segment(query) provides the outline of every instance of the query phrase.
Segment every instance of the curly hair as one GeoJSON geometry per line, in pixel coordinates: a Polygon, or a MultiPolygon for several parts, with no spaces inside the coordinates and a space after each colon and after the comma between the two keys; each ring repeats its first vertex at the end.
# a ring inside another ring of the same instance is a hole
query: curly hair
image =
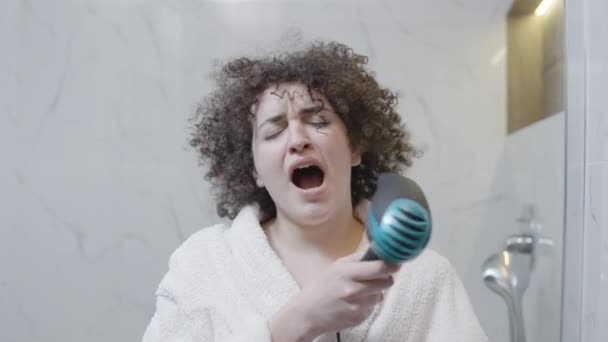
{"type": "Polygon", "coordinates": [[[216,192],[217,210],[220,217],[234,218],[244,205],[258,204],[264,221],[276,217],[276,206],[266,189],[257,186],[253,174],[254,167],[252,151],[252,114],[250,110],[258,95],[270,86],[284,82],[301,82],[325,95],[337,114],[345,124],[351,148],[361,153],[361,163],[351,169],[351,197],[354,207],[363,199],[369,199],[375,193],[378,174],[386,172],[400,172],[412,165],[412,158],[417,151],[410,143],[409,134],[396,111],[397,94],[379,85],[370,71],[366,70],[367,57],[356,53],[349,46],[336,42],[315,42],[304,50],[259,58],[239,58],[228,62],[216,70],[215,79],[217,83],[217,88],[199,103],[191,120],[193,130],[189,143],[197,151],[200,163],[208,167],[205,176],[216,192]]]}

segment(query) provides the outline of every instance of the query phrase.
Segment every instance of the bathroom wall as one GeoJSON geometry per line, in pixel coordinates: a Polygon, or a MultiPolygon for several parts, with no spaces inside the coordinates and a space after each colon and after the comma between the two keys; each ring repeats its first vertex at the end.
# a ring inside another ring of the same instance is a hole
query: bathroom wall
{"type": "Polygon", "coordinates": [[[563,319],[563,341],[597,342],[605,340],[608,335],[608,290],[608,215],[606,210],[608,194],[608,120],[606,96],[608,50],[604,42],[608,27],[604,18],[608,10],[608,3],[600,0],[566,1],[565,6],[566,29],[567,91],[567,171],[566,224],[564,251],[566,256],[564,266],[563,319]]]}
{"type": "MultiPolygon", "coordinates": [[[[559,229],[556,203],[561,195],[559,142],[564,116],[558,116],[511,137],[506,138],[505,21],[509,1],[332,1],[241,2],[109,0],[9,1],[3,2],[1,40],[9,53],[1,54],[0,102],[1,157],[0,226],[4,235],[0,242],[0,312],[2,341],[132,341],[140,339],[154,309],[154,291],[166,269],[170,253],[194,231],[218,221],[211,197],[193,153],[187,147],[187,120],[196,102],[213,87],[209,75],[213,60],[292,47],[315,38],[336,39],[352,45],[356,51],[367,54],[380,82],[400,92],[400,111],[416,142],[425,152],[409,174],[423,186],[432,205],[436,230],[431,245],[449,258],[463,278],[479,316],[493,341],[507,341],[505,305],[480,282],[480,266],[486,256],[497,251],[504,237],[519,230],[515,220],[525,203],[537,204],[549,236],[559,229]]],[[[534,320],[539,314],[534,302],[544,306],[548,300],[535,293],[540,285],[532,283],[527,304],[534,320]]]]}
{"type": "Polygon", "coordinates": [[[550,9],[544,17],[544,25],[542,45],[543,55],[542,71],[543,81],[543,99],[542,112],[543,118],[556,113],[564,111],[565,107],[565,95],[564,91],[565,73],[564,52],[565,48],[564,33],[564,8],[563,1],[554,1],[550,9]]]}
{"type": "Polygon", "coordinates": [[[585,92],[586,102],[584,120],[586,129],[585,134],[585,156],[584,169],[585,189],[583,255],[582,282],[582,342],[596,342],[605,341],[608,334],[608,257],[608,101],[606,90],[608,86],[608,47],[605,42],[608,34],[608,24],[605,19],[608,9],[608,2],[600,0],[585,0],[580,2],[580,9],[583,15],[586,71],[585,92]]]}
{"type": "Polygon", "coordinates": [[[475,298],[473,302],[483,326],[488,330],[491,341],[504,342],[510,341],[507,311],[504,301],[494,293],[489,291],[481,281],[480,270],[481,263],[489,256],[503,250],[507,236],[523,233],[534,233],[542,243],[537,246],[535,264],[530,276],[530,284],[523,297],[523,311],[526,334],[529,341],[560,341],[561,307],[562,255],[565,169],[564,147],[565,143],[565,115],[562,111],[519,130],[507,138],[496,164],[491,187],[487,195],[487,200],[477,204],[477,209],[481,214],[480,221],[474,226],[480,229],[468,246],[470,253],[470,262],[462,264],[468,267],[463,271],[465,285],[475,298]],[[530,206],[534,211],[534,222],[528,222],[530,206]]]}
{"type": "Polygon", "coordinates": [[[512,132],[553,114],[564,111],[564,28],[563,5],[562,1],[551,1],[547,11],[542,15],[535,15],[535,11],[542,0],[514,0],[507,21],[507,67],[508,99],[508,131],[512,132]]]}

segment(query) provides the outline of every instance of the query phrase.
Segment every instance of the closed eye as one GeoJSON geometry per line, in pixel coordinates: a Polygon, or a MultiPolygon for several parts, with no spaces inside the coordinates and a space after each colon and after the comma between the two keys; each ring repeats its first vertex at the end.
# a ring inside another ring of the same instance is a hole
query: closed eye
{"type": "Polygon", "coordinates": [[[310,122],[310,124],[317,128],[321,128],[327,126],[329,123],[326,121],[317,121],[313,122],[310,122]]]}
{"type": "Polygon", "coordinates": [[[265,136],[265,140],[271,140],[277,137],[282,133],[283,129],[281,129],[276,132],[269,135],[265,136]]]}
{"type": "Polygon", "coordinates": [[[316,127],[317,128],[319,128],[327,126],[329,123],[322,115],[317,112],[312,115],[311,116],[308,122],[310,124],[316,127]]]}
{"type": "MultiPolygon", "coordinates": [[[[279,136],[285,129],[288,123],[282,120],[272,120],[267,122],[267,125],[272,125],[274,129],[268,129],[270,133],[265,135],[264,140],[271,140],[279,136]]],[[[326,120],[323,116],[318,113],[309,112],[307,116],[308,116],[306,122],[314,127],[318,130],[329,125],[331,123],[326,120]]]]}

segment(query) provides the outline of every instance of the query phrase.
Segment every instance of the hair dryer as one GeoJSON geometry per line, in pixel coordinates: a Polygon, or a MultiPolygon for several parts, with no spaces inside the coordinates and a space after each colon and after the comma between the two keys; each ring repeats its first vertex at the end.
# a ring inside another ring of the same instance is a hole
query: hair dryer
{"type": "MultiPolygon", "coordinates": [[[[432,228],[431,214],[426,198],[420,187],[411,179],[395,174],[386,173],[378,176],[377,189],[371,200],[367,215],[366,229],[368,238],[370,242],[370,247],[362,259],[363,261],[380,259],[387,263],[403,263],[413,259],[419,255],[427,245],[430,239],[432,228]]],[[[341,341],[340,331],[336,333],[337,341],[341,341]]]]}
{"type": "Polygon", "coordinates": [[[368,209],[366,227],[368,238],[370,242],[370,248],[361,260],[373,260],[380,259],[388,263],[402,263],[413,259],[419,255],[427,245],[430,239],[432,228],[430,210],[424,194],[418,185],[411,179],[395,174],[388,173],[379,175],[377,189],[371,200],[371,204],[368,209]]]}

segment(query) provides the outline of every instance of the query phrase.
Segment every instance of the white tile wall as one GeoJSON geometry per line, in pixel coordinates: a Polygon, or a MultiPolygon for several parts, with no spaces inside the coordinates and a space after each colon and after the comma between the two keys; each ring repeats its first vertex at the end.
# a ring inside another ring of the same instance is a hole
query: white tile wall
{"type": "MultiPolygon", "coordinates": [[[[560,331],[552,327],[558,327],[560,323],[562,260],[564,193],[564,171],[565,117],[564,113],[558,113],[523,129],[508,137],[501,152],[493,173],[492,185],[487,194],[488,200],[478,204],[475,210],[481,214],[478,221],[474,221],[460,228],[461,236],[472,239],[466,247],[471,258],[466,262],[458,265],[464,266],[464,282],[474,298],[473,302],[482,323],[487,330],[491,341],[510,341],[506,304],[497,296],[488,290],[480,281],[480,263],[490,255],[503,249],[506,237],[523,232],[530,232],[529,226],[518,223],[516,219],[522,215],[525,206],[533,204],[540,225],[539,237],[552,241],[553,245],[544,244],[538,251],[535,267],[531,275],[530,284],[523,298],[523,305],[526,333],[528,341],[559,341],[560,331]],[[477,229],[477,235],[466,235],[470,229],[477,229]]],[[[462,245],[456,238],[455,248],[462,245]]]]}
{"type": "Polygon", "coordinates": [[[586,0],[582,2],[585,27],[586,62],[586,173],[584,246],[582,326],[583,330],[582,342],[596,342],[605,341],[608,337],[608,266],[608,101],[606,90],[608,86],[608,47],[606,41],[608,26],[605,17],[608,12],[608,2],[599,0],[586,0]]]}

